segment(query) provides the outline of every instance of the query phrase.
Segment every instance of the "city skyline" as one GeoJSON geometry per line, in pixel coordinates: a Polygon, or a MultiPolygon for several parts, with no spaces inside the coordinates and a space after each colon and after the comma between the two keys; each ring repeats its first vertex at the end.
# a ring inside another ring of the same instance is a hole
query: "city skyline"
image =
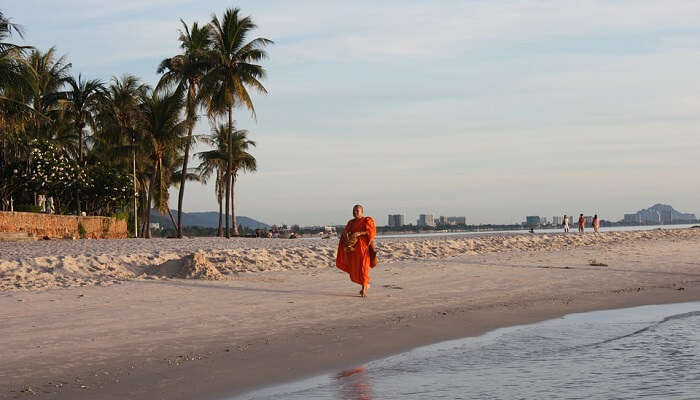
{"type": "MultiPolygon", "coordinates": [[[[700,146],[696,127],[700,118],[700,84],[695,76],[700,64],[700,4],[693,2],[618,1],[613,4],[602,0],[585,2],[562,1],[556,7],[535,1],[458,2],[425,3],[420,1],[345,4],[316,1],[300,2],[290,9],[284,2],[236,2],[243,14],[255,16],[259,35],[274,40],[267,66],[269,96],[256,97],[257,123],[246,111],[236,110],[238,127],[250,130],[259,172],[238,177],[236,212],[262,221],[307,224],[342,224],[351,216],[352,204],[362,203],[368,215],[384,218],[399,207],[407,216],[433,211],[436,215],[466,215],[471,223],[514,223],[526,215],[555,215],[554,209],[569,214],[599,214],[603,219],[618,220],[627,212],[661,201],[688,212],[699,212],[700,188],[686,183],[694,180],[700,146]],[[415,25],[431,27],[418,34],[415,25]],[[369,15],[364,11],[371,3],[374,11],[369,15]]],[[[177,54],[179,20],[207,22],[212,11],[232,5],[227,1],[168,1],[103,3],[95,0],[55,2],[10,0],[3,5],[5,13],[25,28],[25,41],[45,50],[56,44],[58,54],[68,54],[76,74],[108,81],[113,74],[134,73],[153,85],[159,76],[154,72],[161,59],[177,54]]],[[[184,211],[216,211],[213,186],[190,183],[186,195],[184,211]]],[[[210,131],[205,119],[196,128],[197,135],[210,131]]]]}

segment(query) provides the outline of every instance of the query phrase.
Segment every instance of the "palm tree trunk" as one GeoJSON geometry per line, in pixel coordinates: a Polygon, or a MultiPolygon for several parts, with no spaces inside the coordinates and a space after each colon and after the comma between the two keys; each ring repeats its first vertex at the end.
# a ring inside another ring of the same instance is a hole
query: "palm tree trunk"
{"type": "Polygon", "coordinates": [[[150,239],[152,236],[152,232],[150,223],[151,217],[151,209],[153,190],[153,186],[155,182],[156,176],[156,171],[158,168],[158,162],[156,161],[153,167],[153,171],[151,175],[151,179],[149,185],[149,190],[147,196],[147,201],[146,208],[147,212],[146,219],[147,224],[146,229],[146,237],[150,239]]]}
{"type": "Polygon", "coordinates": [[[226,197],[225,201],[226,205],[225,216],[226,214],[226,220],[225,224],[226,228],[226,238],[230,238],[229,215],[230,206],[231,186],[231,167],[232,159],[231,155],[232,147],[232,107],[229,107],[228,112],[228,121],[227,144],[227,159],[226,182],[226,197]]]}
{"type": "MultiPolygon", "coordinates": [[[[168,214],[175,230],[179,229],[178,228],[178,224],[175,221],[174,217],[169,207],[167,208],[168,214]]],[[[178,221],[179,223],[179,220],[178,221]]]]}
{"type": "Polygon", "coordinates": [[[238,226],[237,223],[235,211],[235,205],[234,198],[236,178],[236,172],[234,172],[233,174],[232,172],[231,191],[231,212],[232,216],[233,234],[235,236],[239,236],[238,226]]]}
{"type": "Polygon", "coordinates": [[[188,160],[190,148],[190,144],[192,139],[193,123],[190,123],[188,130],[188,138],[186,143],[183,161],[181,181],[180,184],[178,198],[178,208],[177,212],[178,216],[176,230],[176,234],[177,238],[183,238],[182,229],[183,202],[185,187],[186,177],[188,164],[188,160]]]}
{"type": "Polygon", "coordinates": [[[217,235],[219,237],[223,237],[223,232],[222,225],[223,221],[222,219],[223,213],[222,204],[223,206],[223,202],[221,190],[220,186],[217,190],[217,197],[219,208],[219,217],[217,235]]]}
{"type": "MultiPolygon", "coordinates": [[[[83,134],[82,130],[78,125],[79,147],[79,164],[81,171],[84,166],[83,159],[83,134]]],[[[77,211],[77,215],[81,215],[81,209],[80,192],[79,188],[76,188],[76,199],[77,211]]]]}

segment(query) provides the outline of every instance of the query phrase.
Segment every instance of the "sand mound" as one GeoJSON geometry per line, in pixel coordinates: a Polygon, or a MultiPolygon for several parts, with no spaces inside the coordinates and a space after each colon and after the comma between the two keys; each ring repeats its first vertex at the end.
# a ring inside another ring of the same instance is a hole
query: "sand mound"
{"type": "MultiPolygon", "coordinates": [[[[163,247],[162,243],[143,240],[120,241],[134,249],[115,251],[113,242],[86,242],[82,245],[93,247],[76,254],[75,241],[55,242],[52,248],[40,252],[36,243],[13,242],[0,249],[0,290],[31,290],[44,288],[110,284],[132,279],[167,279],[172,278],[210,280],[226,280],[243,273],[328,268],[334,266],[337,241],[279,241],[267,239],[256,241],[230,241],[230,247],[224,249],[218,238],[201,238],[182,242],[181,248],[163,247]],[[218,244],[223,248],[212,248],[211,243],[218,244]],[[66,254],[64,247],[74,252],[66,254]],[[97,247],[104,244],[105,248],[97,247]]],[[[700,229],[661,229],[657,230],[576,234],[549,233],[543,234],[504,234],[477,236],[403,239],[385,238],[376,241],[382,265],[407,260],[425,260],[513,251],[544,251],[587,246],[607,246],[630,241],[665,240],[675,241],[700,239],[700,229]]]]}
{"type": "Polygon", "coordinates": [[[168,278],[193,279],[212,280],[223,280],[227,278],[207,258],[203,253],[199,252],[182,257],[181,259],[171,260],[157,266],[152,267],[148,272],[149,275],[155,275],[168,278]]]}

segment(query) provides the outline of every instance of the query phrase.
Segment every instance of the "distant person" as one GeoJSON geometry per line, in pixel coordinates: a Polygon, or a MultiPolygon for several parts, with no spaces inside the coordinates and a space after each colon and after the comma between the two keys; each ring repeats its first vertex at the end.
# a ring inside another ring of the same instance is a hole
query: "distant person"
{"type": "Polygon", "coordinates": [[[564,228],[564,232],[567,233],[569,232],[569,217],[565,214],[563,218],[563,222],[562,224],[564,228]]]}
{"type": "Polygon", "coordinates": [[[585,224],[585,218],[583,214],[580,214],[580,216],[578,220],[578,230],[581,234],[582,233],[584,232],[585,224]]]}
{"type": "Polygon", "coordinates": [[[600,224],[600,220],[596,213],[592,221],[592,226],[594,230],[595,233],[598,233],[599,231],[600,224]]]}
{"type": "Polygon", "coordinates": [[[360,293],[360,297],[366,297],[370,283],[369,269],[375,266],[377,262],[376,251],[373,241],[376,235],[376,226],[374,220],[370,217],[363,217],[363,208],[360,204],[353,207],[353,219],[349,220],[341,236],[337,252],[336,262],[336,266],[350,275],[350,280],[362,286],[360,293]]]}
{"type": "Polygon", "coordinates": [[[534,233],[534,228],[530,228],[529,232],[534,234],[535,232],[534,233]]]}

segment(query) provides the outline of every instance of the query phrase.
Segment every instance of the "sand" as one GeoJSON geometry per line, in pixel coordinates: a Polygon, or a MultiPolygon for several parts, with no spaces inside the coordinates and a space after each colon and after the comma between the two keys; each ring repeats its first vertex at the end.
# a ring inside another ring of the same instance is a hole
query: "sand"
{"type": "MultiPolygon", "coordinates": [[[[308,270],[333,268],[337,244],[334,240],[313,239],[309,240],[196,238],[180,240],[165,239],[97,240],[64,240],[45,242],[0,242],[0,290],[28,290],[62,287],[105,285],[131,280],[180,278],[222,280],[236,280],[243,274],[290,270],[308,270]],[[195,255],[198,261],[192,262],[195,255]]],[[[651,231],[613,232],[594,234],[523,234],[443,237],[439,238],[398,238],[377,240],[377,247],[383,264],[411,260],[430,260],[469,255],[478,255],[516,250],[539,251],[594,245],[607,245],[622,242],[656,240],[660,239],[679,240],[700,236],[700,229],[660,229],[651,231]]]]}
{"type": "Polygon", "coordinates": [[[97,399],[214,399],[262,385],[326,371],[335,372],[381,356],[432,342],[478,334],[497,327],[536,321],[572,312],[646,304],[700,300],[700,230],[683,229],[599,234],[496,235],[479,237],[448,237],[441,239],[386,239],[378,242],[382,263],[372,271],[370,299],[361,299],[347,275],[330,266],[336,242],[279,240],[230,240],[207,239],[146,241],[67,241],[2,244],[2,278],[17,274],[0,294],[0,398],[97,399]]]}

